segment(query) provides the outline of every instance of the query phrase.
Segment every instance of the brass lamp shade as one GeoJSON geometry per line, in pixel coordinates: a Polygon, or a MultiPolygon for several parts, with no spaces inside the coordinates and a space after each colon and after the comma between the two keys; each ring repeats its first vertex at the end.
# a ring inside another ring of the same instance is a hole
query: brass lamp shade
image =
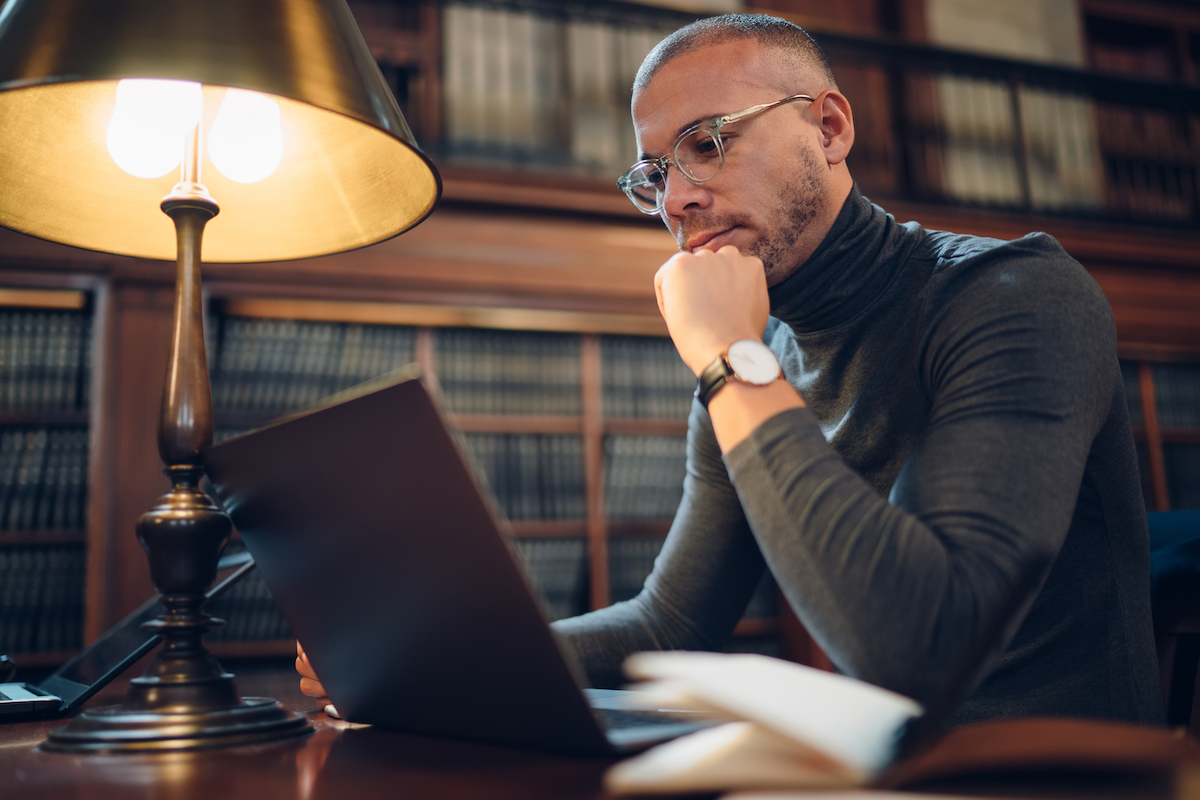
{"type": "Polygon", "coordinates": [[[125,77],[188,80],[204,84],[204,130],[210,128],[227,86],[271,94],[280,106],[284,153],[278,171],[259,183],[243,184],[227,179],[213,166],[204,147],[201,179],[222,210],[205,229],[203,258],[207,262],[248,262],[304,258],[361,247],[400,234],[429,216],[441,194],[441,181],[433,165],[423,156],[343,0],[11,0],[0,2],[0,225],[38,237],[92,250],[163,260],[176,259],[175,229],[158,204],[180,178],[177,170],[157,179],[136,178],[118,167],[108,152],[104,135],[116,105],[116,83],[125,77]]]}

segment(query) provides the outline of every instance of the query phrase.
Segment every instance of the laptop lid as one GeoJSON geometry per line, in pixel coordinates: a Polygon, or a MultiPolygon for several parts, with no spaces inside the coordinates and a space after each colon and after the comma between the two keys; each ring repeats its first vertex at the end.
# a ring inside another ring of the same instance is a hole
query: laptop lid
{"type": "Polygon", "coordinates": [[[321,406],[211,447],[203,457],[212,483],[340,714],[347,719],[418,733],[460,737],[580,754],[609,754],[614,751],[591,713],[573,670],[544,619],[540,606],[465,458],[413,365],[386,379],[343,393],[321,406]]]}

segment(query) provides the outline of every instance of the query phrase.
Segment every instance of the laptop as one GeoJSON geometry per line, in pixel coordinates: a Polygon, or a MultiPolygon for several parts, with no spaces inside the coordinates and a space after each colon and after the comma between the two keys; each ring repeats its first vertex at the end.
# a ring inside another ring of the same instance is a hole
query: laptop
{"type": "MultiPolygon", "coordinates": [[[[162,612],[159,595],[155,595],[46,678],[35,684],[16,682],[0,682],[0,722],[63,717],[75,712],[82,704],[156,646],[162,640],[159,635],[142,630],[141,625],[159,616],[162,612]]],[[[217,579],[206,594],[210,600],[222,594],[256,566],[247,551],[222,557],[219,563],[217,579]]]]}
{"type": "Polygon", "coordinates": [[[702,727],[695,715],[621,711],[620,693],[591,691],[593,703],[583,691],[578,669],[556,639],[488,496],[413,364],[384,379],[336,395],[324,404],[211,447],[203,456],[211,482],[342,718],[414,733],[476,740],[581,755],[607,755],[639,749],[702,727]]]}

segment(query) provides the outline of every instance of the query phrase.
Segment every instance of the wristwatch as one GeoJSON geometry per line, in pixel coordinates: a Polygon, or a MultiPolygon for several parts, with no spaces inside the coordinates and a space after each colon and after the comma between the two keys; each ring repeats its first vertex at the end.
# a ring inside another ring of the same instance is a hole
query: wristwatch
{"type": "Polygon", "coordinates": [[[781,377],[781,369],[775,353],[760,341],[745,339],[732,343],[727,349],[702,371],[698,379],[694,396],[707,408],[713,395],[731,379],[755,386],[766,386],[781,377]]]}

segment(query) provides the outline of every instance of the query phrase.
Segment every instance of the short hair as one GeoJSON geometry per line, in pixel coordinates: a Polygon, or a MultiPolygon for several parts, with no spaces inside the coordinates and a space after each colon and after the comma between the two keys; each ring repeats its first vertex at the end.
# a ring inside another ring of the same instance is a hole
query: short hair
{"type": "Polygon", "coordinates": [[[783,51],[804,66],[815,69],[822,74],[829,87],[837,89],[837,83],[827,58],[813,38],[799,26],[777,17],[761,14],[728,14],[698,20],[674,32],[658,43],[646,57],[636,75],[633,86],[635,91],[643,89],[663,66],[678,57],[704,47],[736,40],[753,39],[764,47],[783,51]]]}

